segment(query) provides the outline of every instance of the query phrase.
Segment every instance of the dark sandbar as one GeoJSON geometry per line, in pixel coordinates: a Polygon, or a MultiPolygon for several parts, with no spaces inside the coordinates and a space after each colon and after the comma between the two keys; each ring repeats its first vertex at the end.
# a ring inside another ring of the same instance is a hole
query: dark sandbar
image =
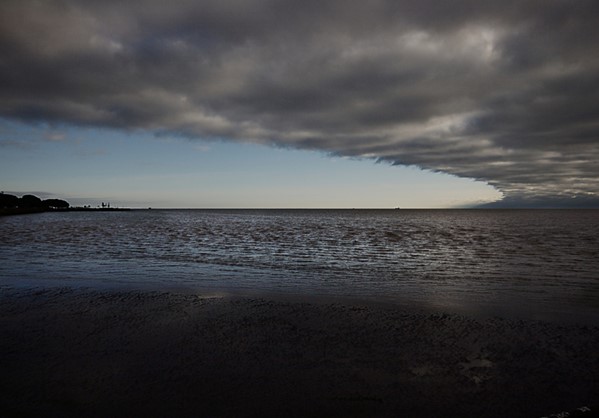
{"type": "Polygon", "coordinates": [[[491,318],[471,318],[458,315],[404,310],[398,307],[231,297],[206,297],[185,293],[59,289],[29,290],[5,288],[0,291],[0,405],[2,416],[111,416],[364,416],[439,417],[539,417],[587,406],[595,412],[599,402],[599,326],[491,318]]]}

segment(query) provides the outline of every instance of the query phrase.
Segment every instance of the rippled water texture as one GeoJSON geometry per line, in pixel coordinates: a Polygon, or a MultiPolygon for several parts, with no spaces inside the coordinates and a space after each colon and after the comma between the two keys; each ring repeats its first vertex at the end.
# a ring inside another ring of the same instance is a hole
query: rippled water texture
{"type": "Polygon", "coordinates": [[[373,298],[394,302],[410,302],[462,309],[520,309],[532,315],[586,313],[599,313],[599,210],[568,211],[416,210],[343,211],[325,210],[212,211],[206,210],[146,210],[122,212],[82,212],[50,213],[0,218],[0,280],[6,283],[72,283],[180,287],[373,298]]]}

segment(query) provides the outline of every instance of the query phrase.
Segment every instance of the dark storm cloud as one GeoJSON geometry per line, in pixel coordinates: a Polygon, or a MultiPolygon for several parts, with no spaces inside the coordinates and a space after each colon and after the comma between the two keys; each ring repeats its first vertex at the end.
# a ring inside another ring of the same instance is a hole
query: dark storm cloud
{"type": "Polygon", "coordinates": [[[145,130],[194,138],[220,138],[326,151],[336,155],[371,158],[395,164],[406,164],[489,182],[506,194],[506,201],[590,201],[599,194],[599,28],[599,4],[595,1],[367,1],[358,2],[338,1],[149,1],[127,2],[5,0],[0,5],[0,115],[14,119],[145,130]]]}

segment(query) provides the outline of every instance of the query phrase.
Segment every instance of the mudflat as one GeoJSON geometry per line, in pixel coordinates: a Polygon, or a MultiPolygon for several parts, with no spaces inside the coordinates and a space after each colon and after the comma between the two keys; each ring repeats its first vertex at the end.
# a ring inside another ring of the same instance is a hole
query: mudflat
{"type": "Polygon", "coordinates": [[[599,403],[599,325],[510,319],[497,317],[473,317],[394,306],[287,298],[215,296],[161,291],[117,291],[64,288],[29,289],[5,287],[0,290],[0,415],[20,417],[128,417],[133,416],[170,417],[310,416],[489,417],[541,417],[566,411],[583,416],[596,416],[599,403]]]}

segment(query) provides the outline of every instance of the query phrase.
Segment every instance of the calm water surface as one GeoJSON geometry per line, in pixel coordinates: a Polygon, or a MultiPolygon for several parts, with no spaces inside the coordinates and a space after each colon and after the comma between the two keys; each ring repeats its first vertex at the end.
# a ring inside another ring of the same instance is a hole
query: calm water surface
{"type": "Polygon", "coordinates": [[[579,315],[599,318],[599,211],[592,210],[281,210],[138,210],[125,212],[82,212],[48,213],[0,218],[0,282],[10,285],[82,284],[88,286],[180,287],[196,289],[318,295],[382,300],[394,303],[412,303],[465,311],[514,312],[534,317],[579,315]]]}

